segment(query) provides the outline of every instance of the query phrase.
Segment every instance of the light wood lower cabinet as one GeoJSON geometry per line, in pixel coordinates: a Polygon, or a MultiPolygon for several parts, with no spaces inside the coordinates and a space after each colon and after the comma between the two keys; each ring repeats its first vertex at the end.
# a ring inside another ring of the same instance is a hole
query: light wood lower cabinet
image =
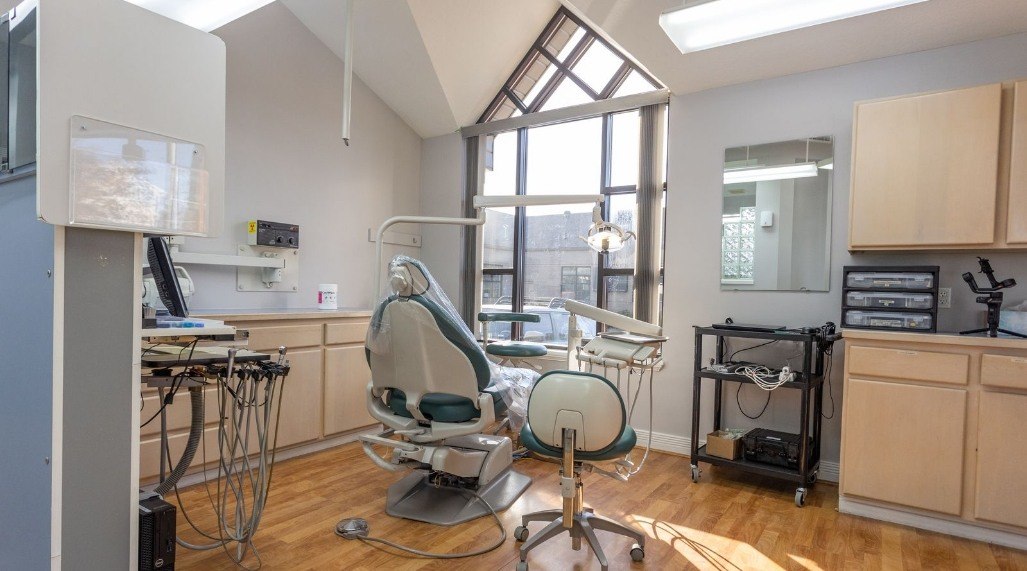
{"type": "Polygon", "coordinates": [[[967,395],[965,390],[872,381],[850,378],[846,384],[843,441],[843,463],[845,468],[841,493],[954,515],[960,514],[964,462],[963,451],[967,395]]]}
{"type": "Polygon", "coordinates": [[[310,349],[290,350],[287,355],[292,368],[281,386],[280,402],[281,406],[276,444],[279,448],[315,440],[321,436],[322,369],[322,348],[310,349]]]}
{"type": "Polygon", "coordinates": [[[334,434],[373,424],[375,420],[367,413],[366,387],[370,379],[370,372],[366,359],[364,345],[328,347],[325,353],[325,386],[324,431],[326,435],[334,434]]]}
{"type": "Polygon", "coordinates": [[[979,411],[978,442],[978,457],[974,512],[977,519],[1023,527],[1027,527],[1027,458],[1023,453],[1022,441],[1027,423],[1027,395],[1010,394],[984,391],[981,395],[979,411]]]}
{"type": "MultiPolygon", "coordinates": [[[[160,458],[160,437],[158,433],[140,438],[140,479],[144,481],[151,480],[159,476],[160,458]]],[[[198,468],[203,465],[216,463],[218,456],[217,424],[204,428],[204,438],[196,452],[191,465],[198,468]]],[[[168,445],[170,456],[170,462],[166,461],[166,470],[169,471],[179,462],[189,436],[187,431],[168,435],[168,445]]]]}
{"type": "Polygon", "coordinates": [[[873,517],[1023,549],[1027,548],[1027,459],[1021,449],[1027,422],[1027,344],[1023,340],[979,338],[945,334],[919,334],[845,329],[845,379],[842,414],[839,511],[873,517]]]}
{"type": "MultiPolygon", "coordinates": [[[[291,365],[290,373],[279,386],[281,407],[276,444],[279,450],[312,442],[375,424],[366,411],[365,393],[370,374],[364,355],[364,340],[370,312],[356,312],[340,317],[314,312],[306,315],[274,317],[265,315],[215,316],[250,333],[248,349],[277,355],[278,346],[288,346],[287,357],[291,365]]],[[[189,395],[183,389],[168,408],[168,430],[172,461],[177,462],[187,439],[191,413],[189,395]]],[[[152,482],[159,472],[159,439],[160,427],[159,418],[141,429],[140,477],[145,483],[152,482]]],[[[216,387],[206,388],[206,404],[204,412],[208,468],[218,459],[217,439],[218,411],[216,387]]],[[[143,387],[142,392],[143,409],[140,417],[144,422],[160,408],[156,390],[143,387]]],[[[256,452],[255,422],[251,422],[250,453],[256,452]]],[[[198,451],[190,471],[198,471],[204,463],[198,451]]]]}

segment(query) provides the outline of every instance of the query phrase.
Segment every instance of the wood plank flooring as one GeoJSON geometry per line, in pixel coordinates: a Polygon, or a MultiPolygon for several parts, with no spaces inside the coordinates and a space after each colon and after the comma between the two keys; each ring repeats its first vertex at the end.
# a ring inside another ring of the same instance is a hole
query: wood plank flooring
{"type": "MultiPolygon", "coordinates": [[[[792,569],[810,571],[887,569],[932,570],[960,569],[1027,570],[1027,553],[1000,547],[837,513],[837,487],[821,482],[810,492],[805,509],[794,507],[792,484],[706,466],[700,484],[690,482],[688,458],[653,452],[643,470],[625,484],[597,474],[585,474],[584,501],[602,515],[637,526],[648,536],[644,563],[632,563],[628,554],[630,540],[598,531],[612,569],[651,570],[706,569],[724,571],[792,569]]],[[[344,517],[364,517],[370,522],[371,534],[425,550],[443,552],[466,551],[490,544],[499,533],[491,517],[447,528],[393,518],[384,513],[386,487],[403,475],[387,473],[373,465],[356,443],[334,449],[278,463],[265,514],[255,540],[265,570],[472,570],[513,569],[518,559],[518,544],[511,536],[523,513],[560,507],[557,465],[528,459],[515,462],[515,469],[534,478],[534,483],[512,507],[500,515],[509,536],[501,547],[475,559],[435,560],[417,558],[334,535],[335,524],[344,517]]],[[[575,553],[566,536],[550,540],[529,554],[530,570],[598,570],[600,566],[586,546],[575,553]]],[[[220,550],[194,551],[177,548],[177,569],[230,570],[239,568],[220,550]]],[[[214,514],[202,485],[181,492],[181,500],[194,522],[204,530],[214,530],[214,514]]],[[[179,511],[179,535],[194,543],[206,542],[191,529],[179,511]]],[[[257,560],[250,554],[243,564],[255,569],[257,560]]],[[[544,524],[531,524],[532,533],[544,524]]]]}

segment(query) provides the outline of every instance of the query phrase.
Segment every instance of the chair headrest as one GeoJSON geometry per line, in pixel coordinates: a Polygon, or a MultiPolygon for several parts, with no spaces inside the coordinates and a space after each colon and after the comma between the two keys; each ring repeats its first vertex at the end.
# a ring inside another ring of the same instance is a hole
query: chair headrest
{"type": "Polygon", "coordinates": [[[543,444],[556,449],[562,448],[563,428],[576,430],[575,450],[587,452],[598,452],[617,442],[624,430],[626,423],[626,413],[623,401],[617,388],[605,378],[595,374],[569,371],[553,371],[542,376],[533,387],[527,408],[527,420],[531,431],[543,444]]]}
{"type": "Polygon", "coordinates": [[[401,261],[395,260],[390,264],[389,277],[390,288],[397,296],[408,297],[415,295],[422,295],[428,291],[430,282],[426,274],[426,270],[416,260],[401,261]]]}

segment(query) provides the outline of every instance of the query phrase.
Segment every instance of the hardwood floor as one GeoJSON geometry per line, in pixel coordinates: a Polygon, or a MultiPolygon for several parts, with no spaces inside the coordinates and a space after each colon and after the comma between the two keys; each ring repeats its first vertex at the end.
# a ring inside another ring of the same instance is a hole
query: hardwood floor
{"type": "MultiPolygon", "coordinates": [[[[794,506],[792,484],[705,466],[701,483],[691,483],[687,458],[654,452],[642,471],[625,484],[597,474],[584,475],[584,501],[600,514],[639,527],[648,536],[644,563],[632,563],[628,554],[630,540],[599,531],[598,535],[613,569],[660,570],[696,569],[728,571],[792,569],[814,571],[881,569],[937,570],[952,569],[1027,570],[1027,553],[837,513],[837,487],[821,483],[812,490],[803,509],[794,506]]],[[[509,536],[501,547],[475,559],[435,560],[416,558],[334,535],[335,524],[344,517],[364,517],[370,522],[371,534],[425,550],[443,552],[468,551],[491,543],[499,532],[490,517],[447,528],[393,518],[384,513],[386,487],[400,477],[375,467],[356,443],[278,463],[267,507],[255,540],[265,570],[362,569],[473,571],[515,568],[519,545],[511,536],[523,513],[560,507],[557,465],[531,460],[515,461],[515,469],[534,477],[534,483],[512,507],[500,515],[509,536]]],[[[566,537],[553,539],[532,551],[528,558],[531,570],[598,570],[600,566],[586,546],[575,553],[566,537]]],[[[222,550],[192,551],[178,547],[178,569],[238,569],[222,550]]],[[[214,514],[202,485],[181,492],[181,500],[195,523],[205,530],[214,530],[214,514]]],[[[178,517],[179,534],[189,542],[205,542],[188,525],[180,510],[178,517]]],[[[250,554],[243,564],[256,568],[256,559],[250,554]]],[[[544,524],[532,524],[532,533],[544,524]]]]}

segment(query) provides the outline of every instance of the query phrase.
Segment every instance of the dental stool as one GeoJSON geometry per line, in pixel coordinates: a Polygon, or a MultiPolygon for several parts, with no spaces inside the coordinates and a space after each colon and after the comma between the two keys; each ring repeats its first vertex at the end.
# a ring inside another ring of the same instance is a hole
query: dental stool
{"type": "Polygon", "coordinates": [[[490,322],[507,322],[536,323],[540,322],[540,315],[528,313],[490,313],[480,312],[477,317],[482,326],[482,338],[485,351],[488,355],[498,358],[500,365],[513,365],[516,360],[537,369],[541,368],[523,360],[528,358],[541,357],[547,355],[547,348],[539,343],[509,340],[507,341],[489,342],[490,322]]]}
{"type": "Polygon", "coordinates": [[[626,422],[626,412],[620,393],[612,383],[599,375],[567,371],[553,371],[542,376],[533,389],[527,407],[527,421],[521,432],[521,443],[530,450],[540,455],[562,459],[560,486],[563,502],[563,509],[535,512],[522,516],[522,524],[514,530],[514,538],[522,543],[517,571],[528,571],[527,556],[529,551],[548,540],[565,532],[570,534],[574,551],[581,549],[581,538],[585,539],[599,561],[603,571],[608,571],[609,564],[594,530],[601,530],[629,537],[637,541],[630,549],[630,558],[635,562],[643,560],[645,536],[639,531],[598,515],[583,505],[582,468],[592,472],[592,464],[621,458],[631,451],[636,442],[635,432],[626,422]],[[528,523],[537,521],[552,522],[529,539],[528,523]]]}

